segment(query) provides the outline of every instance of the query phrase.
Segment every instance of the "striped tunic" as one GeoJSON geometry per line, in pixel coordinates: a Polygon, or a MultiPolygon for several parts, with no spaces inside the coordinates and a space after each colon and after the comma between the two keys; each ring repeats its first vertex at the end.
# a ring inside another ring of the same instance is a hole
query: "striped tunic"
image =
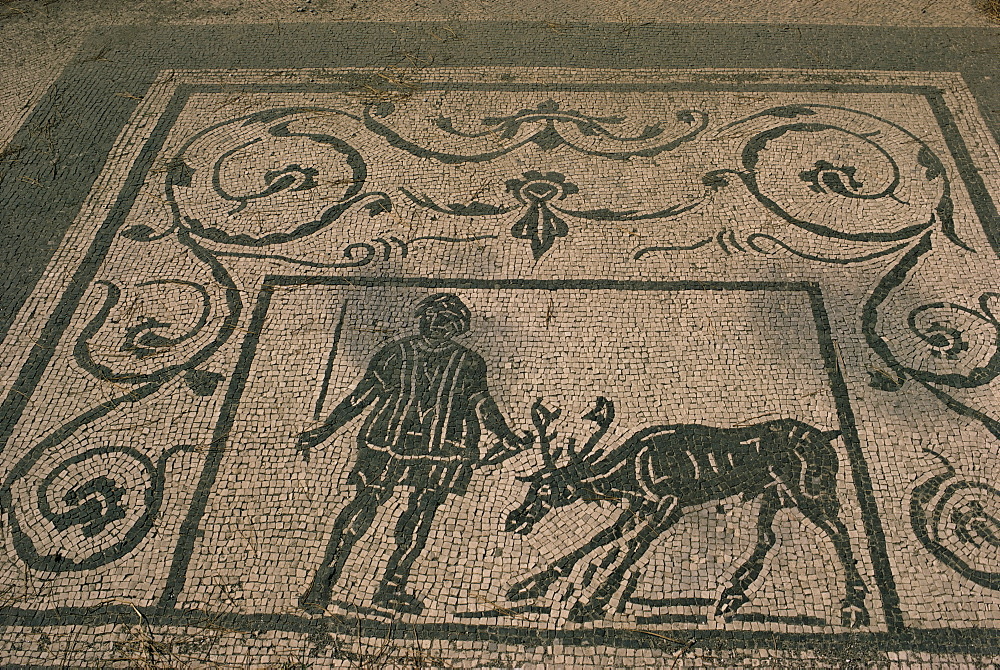
{"type": "Polygon", "coordinates": [[[333,412],[332,419],[359,415],[364,407],[374,403],[358,436],[359,444],[381,451],[387,451],[398,458],[425,461],[465,461],[478,459],[481,433],[480,413],[495,414],[495,405],[487,390],[485,361],[476,353],[450,340],[432,349],[418,335],[387,344],[371,359],[364,377],[353,391],[333,412]]]}

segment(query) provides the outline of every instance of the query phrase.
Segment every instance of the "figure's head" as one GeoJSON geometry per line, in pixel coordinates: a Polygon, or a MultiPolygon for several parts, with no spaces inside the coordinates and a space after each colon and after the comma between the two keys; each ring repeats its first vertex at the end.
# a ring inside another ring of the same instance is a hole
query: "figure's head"
{"type": "Polygon", "coordinates": [[[425,338],[443,340],[468,332],[471,324],[471,313],[467,306],[456,295],[448,293],[439,293],[427,297],[420,302],[416,309],[415,314],[419,319],[420,332],[425,338]]]}

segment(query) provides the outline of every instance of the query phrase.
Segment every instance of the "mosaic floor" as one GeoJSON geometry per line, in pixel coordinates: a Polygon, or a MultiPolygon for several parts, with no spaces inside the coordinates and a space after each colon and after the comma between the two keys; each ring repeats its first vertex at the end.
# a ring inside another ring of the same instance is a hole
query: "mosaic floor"
{"type": "Polygon", "coordinates": [[[5,387],[0,580],[5,658],[23,664],[211,661],[256,667],[570,667],[723,665],[748,656],[817,664],[830,655],[889,662],[993,651],[1000,619],[1000,413],[996,405],[1000,359],[999,226],[1000,152],[962,75],[953,72],[804,69],[653,68],[625,70],[495,67],[424,67],[416,77],[376,68],[164,69],[136,104],[59,247],[12,324],[2,352],[5,387]]]}

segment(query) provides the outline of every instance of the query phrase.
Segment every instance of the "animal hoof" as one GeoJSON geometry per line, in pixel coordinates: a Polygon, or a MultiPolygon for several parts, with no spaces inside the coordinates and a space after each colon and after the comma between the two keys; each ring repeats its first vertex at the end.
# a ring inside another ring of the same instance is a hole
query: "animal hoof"
{"type": "Polygon", "coordinates": [[[330,602],[330,589],[327,583],[317,579],[302,596],[298,600],[298,607],[311,615],[323,615],[330,602]]]}
{"type": "Polygon", "coordinates": [[[309,599],[308,594],[299,599],[298,604],[299,608],[303,610],[308,614],[313,615],[323,615],[330,601],[322,599],[310,598],[309,599]]]}
{"type": "Polygon", "coordinates": [[[507,591],[507,599],[513,601],[538,598],[544,595],[555,578],[543,574],[537,575],[514,585],[507,591]]]}
{"type": "Polygon", "coordinates": [[[856,628],[870,625],[870,616],[863,604],[846,604],[841,608],[842,618],[842,622],[845,627],[856,628]]]}
{"type": "Polygon", "coordinates": [[[716,616],[720,616],[727,620],[731,619],[739,608],[749,600],[744,593],[732,593],[730,594],[723,594],[717,604],[715,612],[716,616]]]}
{"type": "Polygon", "coordinates": [[[402,613],[407,614],[419,615],[423,611],[424,607],[423,603],[416,597],[402,590],[387,590],[378,592],[374,599],[374,604],[386,608],[402,613]]]}
{"type": "Polygon", "coordinates": [[[585,604],[578,600],[570,609],[568,617],[572,621],[582,623],[598,620],[604,618],[604,607],[599,606],[592,604],[585,604]]]}
{"type": "Polygon", "coordinates": [[[320,616],[325,614],[326,607],[319,603],[300,603],[299,607],[309,615],[320,616]]]}

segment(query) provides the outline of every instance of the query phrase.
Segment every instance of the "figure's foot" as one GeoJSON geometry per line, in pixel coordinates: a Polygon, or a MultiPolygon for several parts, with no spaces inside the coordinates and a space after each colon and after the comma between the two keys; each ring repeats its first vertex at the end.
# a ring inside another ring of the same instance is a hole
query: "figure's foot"
{"type": "Polygon", "coordinates": [[[552,584],[558,579],[559,575],[553,570],[547,570],[530,577],[516,584],[509,589],[507,593],[507,599],[513,601],[543,597],[552,584]]]}
{"type": "Polygon", "coordinates": [[[865,606],[864,602],[867,592],[863,585],[857,582],[849,583],[846,596],[841,604],[842,624],[847,627],[854,628],[866,626],[870,624],[870,616],[865,606]]]}
{"type": "Polygon", "coordinates": [[[716,605],[715,615],[723,617],[727,621],[733,617],[738,609],[750,600],[742,590],[738,590],[734,587],[730,585],[723,593],[716,605]]]}
{"type": "Polygon", "coordinates": [[[418,615],[425,609],[423,603],[416,597],[400,589],[386,589],[378,591],[373,600],[374,604],[381,607],[394,610],[401,613],[418,615]]]}
{"type": "Polygon", "coordinates": [[[856,628],[867,626],[870,624],[870,616],[867,610],[863,604],[846,604],[841,607],[842,623],[845,627],[856,628]]]}

